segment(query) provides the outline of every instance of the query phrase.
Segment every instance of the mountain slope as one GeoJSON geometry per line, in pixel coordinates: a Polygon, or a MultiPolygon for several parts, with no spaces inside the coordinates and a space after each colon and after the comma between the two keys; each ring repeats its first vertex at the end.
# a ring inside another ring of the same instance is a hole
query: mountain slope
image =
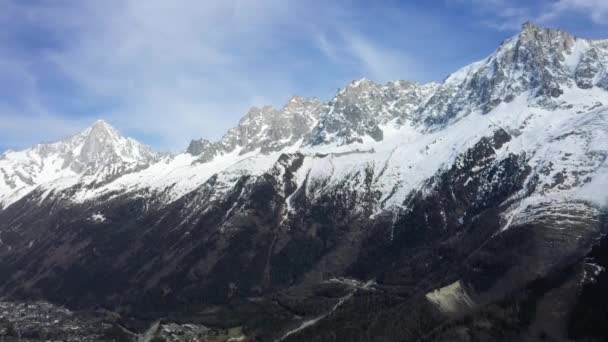
{"type": "Polygon", "coordinates": [[[158,159],[159,155],[147,147],[130,138],[123,137],[112,127],[104,121],[100,120],[77,135],[58,142],[47,144],[41,144],[27,150],[16,152],[10,151],[3,153],[0,157],[0,168],[3,178],[0,182],[0,208],[7,206],[32,190],[41,185],[61,179],[73,179],[78,182],[88,185],[106,183],[124,174],[136,171],[146,167],[158,159]]]}
{"type": "MultiPolygon", "coordinates": [[[[525,24],[520,34],[505,41],[492,55],[449,76],[444,82],[424,85],[402,81],[379,85],[367,80],[355,81],[326,103],[314,99],[292,98],[283,109],[254,108],[218,142],[194,140],[184,154],[159,156],[133,142],[130,146],[109,128],[89,139],[93,128],[53,149],[64,168],[27,186],[0,214],[0,293],[7,298],[42,298],[80,308],[102,307],[144,320],[166,317],[225,327],[242,326],[251,340],[281,340],[466,340],[465,335],[484,340],[533,340],[541,336],[563,341],[571,332],[563,327],[578,326],[569,313],[580,305],[578,294],[588,283],[586,257],[607,229],[606,211],[608,180],[608,92],[605,87],[608,47],[605,41],[585,40],[557,30],[525,24]]],[[[39,147],[21,153],[34,160],[39,147]]]]}

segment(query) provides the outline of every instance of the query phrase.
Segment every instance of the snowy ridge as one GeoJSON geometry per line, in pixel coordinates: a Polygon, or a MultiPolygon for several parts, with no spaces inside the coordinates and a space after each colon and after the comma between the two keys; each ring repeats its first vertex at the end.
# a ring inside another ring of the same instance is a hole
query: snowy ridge
{"type": "Polygon", "coordinates": [[[197,158],[197,162],[207,162],[220,155],[228,154],[240,148],[240,155],[258,150],[263,153],[267,153],[280,150],[300,142],[318,122],[319,114],[323,111],[324,107],[320,100],[313,98],[305,98],[294,95],[282,109],[278,110],[270,106],[265,106],[261,108],[254,107],[240,120],[238,125],[232,128],[217,142],[211,142],[205,139],[193,140],[186,151],[197,158]]]}
{"type": "Polygon", "coordinates": [[[130,138],[123,137],[112,127],[104,121],[100,120],[80,133],[67,139],[58,142],[47,144],[40,144],[27,150],[15,152],[11,151],[5,153],[0,156],[0,172],[2,176],[0,180],[0,208],[7,206],[41,185],[62,180],[72,184],[79,182],[88,185],[100,184],[111,180],[121,175],[141,169],[158,160],[159,155],[147,147],[130,138]]]}
{"type": "MultiPolygon", "coordinates": [[[[277,166],[282,155],[300,153],[304,159],[292,178],[297,190],[302,190],[309,201],[313,201],[327,191],[355,191],[359,194],[373,194],[373,212],[402,207],[411,191],[423,189],[434,175],[451,167],[462,153],[498,130],[506,131],[511,139],[496,151],[496,163],[513,154],[521,156],[532,171],[526,182],[534,185],[511,199],[505,221],[506,227],[540,204],[549,202],[556,206],[565,201],[583,201],[603,205],[607,198],[602,192],[608,185],[608,169],[606,165],[608,138],[608,99],[606,71],[608,67],[608,42],[581,39],[559,30],[542,29],[527,23],[520,34],[507,40],[488,58],[470,65],[449,76],[443,83],[420,84],[402,81],[380,85],[367,80],[356,81],[337,93],[330,102],[294,97],[280,110],[270,107],[254,108],[218,142],[194,140],[186,153],[161,157],[133,140],[121,137],[105,123],[97,123],[89,130],[61,143],[38,146],[30,150],[6,153],[0,160],[0,169],[5,180],[0,179],[0,199],[5,206],[40,186],[41,200],[51,196],[66,196],[69,201],[82,202],[124,194],[154,198],[166,204],[196,190],[213,177],[213,199],[221,198],[244,175],[255,177],[270,174],[282,182],[277,166]]],[[[286,194],[286,216],[293,212],[292,194],[286,194]]]]}
{"type": "Polygon", "coordinates": [[[608,52],[605,41],[595,41],[582,39],[556,29],[545,29],[526,22],[520,34],[504,41],[496,51],[485,59],[465,67],[448,77],[431,98],[419,111],[422,119],[429,124],[443,126],[455,118],[467,115],[477,108],[487,113],[503,102],[509,102],[519,95],[528,94],[528,106],[547,108],[554,108],[559,105],[561,95],[565,89],[574,86],[583,89],[589,89],[595,87],[605,88],[605,74],[608,52]]]}
{"type": "Polygon", "coordinates": [[[376,141],[381,141],[383,137],[383,130],[380,126],[392,121],[397,125],[407,124],[413,120],[416,111],[438,87],[437,83],[421,84],[404,81],[389,82],[384,85],[379,84],[363,79],[351,83],[326,104],[326,109],[320,116],[319,124],[313,129],[309,138],[305,144],[312,146],[326,144],[346,145],[355,142],[361,143],[365,138],[371,138],[376,141]]]}

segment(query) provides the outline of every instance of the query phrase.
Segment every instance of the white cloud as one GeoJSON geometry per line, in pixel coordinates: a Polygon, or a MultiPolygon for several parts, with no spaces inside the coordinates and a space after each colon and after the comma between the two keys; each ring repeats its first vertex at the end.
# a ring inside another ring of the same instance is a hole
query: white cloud
{"type": "Polygon", "coordinates": [[[582,14],[590,18],[594,23],[602,25],[608,24],[608,1],[604,0],[558,0],[551,5],[544,14],[540,15],[538,20],[542,22],[546,22],[558,19],[560,16],[575,12],[582,14]]]}
{"type": "Polygon", "coordinates": [[[467,5],[473,12],[477,14],[481,23],[488,27],[503,31],[513,31],[518,30],[523,22],[527,21],[531,21],[544,24],[554,24],[566,17],[573,14],[582,15],[590,19],[593,23],[603,25],[608,24],[608,1],[604,0],[542,0],[538,1],[504,0],[445,0],[448,5],[467,5]]]}
{"type": "Polygon", "coordinates": [[[413,74],[411,70],[405,70],[410,64],[408,58],[397,52],[377,45],[364,37],[351,32],[352,33],[343,33],[350,52],[370,74],[372,79],[385,82],[405,77],[412,79],[416,78],[413,74]]]}
{"type": "Polygon", "coordinates": [[[460,6],[464,5],[470,8],[473,13],[478,16],[481,23],[485,26],[502,31],[509,31],[518,30],[523,22],[530,19],[532,15],[532,9],[524,5],[517,1],[509,0],[446,0],[446,4],[453,6],[460,6]]]}
{"type": "Polygon", "coordinates": [[[343,59],[339,55],[337,48],[333,42],[330,42],[325,34],[322,33],[317,35],[317,39],[316,40],[317,46],[322,53],[331,61],[335,63],[342,63],[343,59]]]}
{"type": "Polygon", "coordinates": [[[416,69],[413,59],[401,52],[388,48],[376,43],[362,35],[351,30],[347,30],[340,28],[334,35],[333,39],[329,39],[327,34],[318,34],[316,43],[318,48],[328,59],[334,63],[342,65],[350,65],[353,69],[358,70],[358,74],[362,77],[366,77],[378,82],[384,82],[399,79],[408,79],[410,80],[422,78],[420,73],[416,69]]]}

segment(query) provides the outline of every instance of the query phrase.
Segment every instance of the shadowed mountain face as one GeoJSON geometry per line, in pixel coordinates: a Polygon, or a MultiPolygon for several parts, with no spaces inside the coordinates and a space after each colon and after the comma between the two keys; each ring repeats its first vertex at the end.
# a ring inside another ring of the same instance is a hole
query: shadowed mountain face
{"type": "Polygon", "coordinates": [[[170,328],[184,332],[186,322],[197,324],[197,332],[234,328],[252,341],[364,341],[527,340],[602,339],[607,321],[601,292],[605,268],[606,194],[608,183],[608,97],[604,77],[608,62],[608,48],[605,41],[584,40],[563,32],[525,24],[520,34],[504,42],[494,54],[449,76],[444,82],[424,85],[401,81],[380,85],[366,80],[354,81],[328,102],[294,97],[283,109],[253,108],[220,142],[193,140],[186,153],[160,156],[102,122],[70,139],[20,152],[6,152],[0,159],[0,204],[0,295],[6,300],[44,300],[88,312],[102,308],[119,328],[166,336],[170,328]]]}

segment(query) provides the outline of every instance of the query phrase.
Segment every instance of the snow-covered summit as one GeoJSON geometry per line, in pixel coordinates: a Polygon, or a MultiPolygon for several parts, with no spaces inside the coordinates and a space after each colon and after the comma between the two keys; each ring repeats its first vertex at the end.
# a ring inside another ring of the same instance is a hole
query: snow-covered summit
{"type": "Polygon", "coordinates": [[[157,157],[156,153],[152,152],[150,148],[128,137],[124,137],[114,128],[106,122],[102,120],[98,120],[89,128],[83,132],[85,138],[77,154],[76,159],[87,167],[90,171],[94,171],[96,165],[104,165],[111,164],[115,162],[136,163],[148,163],[157,157]]]}
{"type": "Polygon", "coordinates": [[[565,88],[574,87],[588,89],[596,86],[606,89],[606,63],[608,59],[608,50],[605,42],[583,39],[557,29],[541,28],[529,22],[523,25],[520,33],[504,41],[495,52],[483,60],[464,67],[447,77],[426,104],[419,109],[420,115],[428,125],[445,125],[451,119],[457,116],[462,116],[479,109],[487,113],[502,102],[511,102],[517,95],[526,94],[530,100],[530,105],[546,108],[556,108],[562,102],[560,98],[565,88]]]}
{"type": "Polygon", "coordinates": [[[122,136],[118,131],[105,121],[99,119],[92,126],[73,136],[60,141],[46,144],[39,144],[29,149],[18,151],[8,151],[0,156],[0,207],[9,204],[40,185],[60,179],[82,179],[87,178],[87,183],[103,183],[126,173],[144,168],[158,160],[159,155],[146,146],[133,139],[122,136]]]}

